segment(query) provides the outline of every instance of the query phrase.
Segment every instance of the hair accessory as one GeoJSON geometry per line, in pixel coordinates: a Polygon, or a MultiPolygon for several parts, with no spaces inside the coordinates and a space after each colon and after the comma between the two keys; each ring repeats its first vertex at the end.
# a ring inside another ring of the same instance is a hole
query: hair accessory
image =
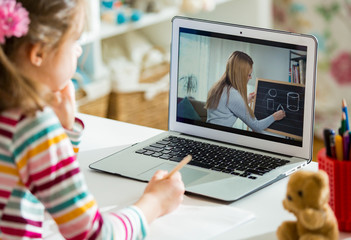
{"type": "Polygon", "coordinates": [[[5,43],[5,38],[9,38],[14,36],[17,37],[21,37],[27,34],[30,21],[28,11],[23,7],[21,3],[17,3],[16,0],[0,0],[0,43],[3,44],[5,43]]]}

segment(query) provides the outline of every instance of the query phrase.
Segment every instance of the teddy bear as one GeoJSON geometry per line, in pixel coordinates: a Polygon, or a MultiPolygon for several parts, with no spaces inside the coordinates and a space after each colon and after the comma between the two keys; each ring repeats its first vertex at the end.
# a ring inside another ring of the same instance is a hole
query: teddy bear
{"type": "Polygon", "coordinates": [[[334,213],[328,203],[329,199],[329,179],[327,174],[322,169],[317,172],[305,171],[299,171],[291,175],[287,187],[286,197],[283,201],[283,207],[296,216],[297,221],[285,221],[278,228],[276,233],[279,240],[328,240],[337,240],[339,234],[337,221],[334,213]]]}

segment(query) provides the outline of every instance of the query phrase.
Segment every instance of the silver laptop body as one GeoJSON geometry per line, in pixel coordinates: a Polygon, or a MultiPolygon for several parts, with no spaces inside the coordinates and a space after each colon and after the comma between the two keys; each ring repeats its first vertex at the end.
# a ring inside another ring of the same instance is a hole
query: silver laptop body
{"type": "MultiPolygon", "coordinates": [[[[231,172],[227,169],[204,168],[199,165],[189,164],[180,170],[187,192],[226,201],[235,201],[276,181],[307,165],[312,160],[313,131],[317,50],[317,40],[312,36],[203,20],[180,17],[175,17],[172,21],[172,33],[169,112],[169,130],[156,136],[115,153],[90,165],[90,168],[96,170],[147,182],[158,169],[171,170],[179,162],[161,158],[169,153],[170,147],[155,154],[150,154],[154,148],[174,137],[224,147],[219,149],[233,150],[249,152],[249,157],[253,154],[271,157],[264,160],[269,164],[270,159],[282,159],[288,162],[267,172],[255,172],[255,166],[251,166],[251,172],[247,175],[247,170],[231,172]],[[207,123],[205,105],[208,91],[224,72],[228,57],[235,51],[242,51],[251,56],[254,62],[252,77],[248,85],[248,91],[257,91],[254,109],[257,120],[265,114],[260,109],[268,112],[282,107],[286,113],[286,118],[273,124],[262,133],[254,132],[239,119],[230,127],[207,123]],[[282,92],[286,98],[278,100],[275,96],[282,92]],[[264,83],[270,87],[266,92],[264,83]]],[[[196,152],[188,152],[195,156],[196,152]]],[[[228,157],[236,157],[234,153],[228,157]]],[[[250,158],[246,158],[250,163],[250,158]]]]}

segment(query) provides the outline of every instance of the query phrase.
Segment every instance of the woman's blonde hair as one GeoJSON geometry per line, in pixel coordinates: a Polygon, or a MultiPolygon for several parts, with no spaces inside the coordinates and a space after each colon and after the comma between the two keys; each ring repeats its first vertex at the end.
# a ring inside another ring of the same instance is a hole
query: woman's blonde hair
{"type": "Polygon", "coordinates": [[[35,81],[24,76],[18,71],[16,64],[17,51],[23,46],[30,46],[34,44],[39,43],[48,50],[55,50],[75,26],[77,22],[84,0],[17,0],[29,13],[30,23],[28,33],[24,36],[19,38],[15,37],[6,38],[6,42],[0,45],[0,112],[9,109],[20,109],[26,112],[33,112],[44,107],[48,102],[51,97],[49,91],[35,81]]]}
{"type": "Polygon", "coordinates": [[[228,97],[227,104],[229,100],[229,95],[230,87],[232,87],[238,91],[242,97],[246,105],[248,111],[253,118],[254,114],[248,104],[247,93],[247,86],[249,75],[252,70],[253,62],[252,58],[244,52],[236,51],[232,53],[227,62],[226,69],[225,73],[222,76],[211,88],[208,94],[207,100],[205,108],[210,109],[217,109],[222,94],[225,87],[227,87],[227,93],[228,97]]]}

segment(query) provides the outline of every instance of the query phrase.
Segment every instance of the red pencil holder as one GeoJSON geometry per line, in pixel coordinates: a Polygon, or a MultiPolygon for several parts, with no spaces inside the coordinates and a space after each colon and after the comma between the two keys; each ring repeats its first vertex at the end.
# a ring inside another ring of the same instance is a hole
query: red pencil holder
{"type": "Polygon", "coordinates": [[[329,203],[334,212],[337,219],[338,220],[339,230],[351,232],[351,161],[340,161],[335,159],[329,158],[326,154],[325,147],[318,152],[318,161],[319,169],[323,170],[327,173],[329,177],[330,195],[330,199],[329,203]]]}

